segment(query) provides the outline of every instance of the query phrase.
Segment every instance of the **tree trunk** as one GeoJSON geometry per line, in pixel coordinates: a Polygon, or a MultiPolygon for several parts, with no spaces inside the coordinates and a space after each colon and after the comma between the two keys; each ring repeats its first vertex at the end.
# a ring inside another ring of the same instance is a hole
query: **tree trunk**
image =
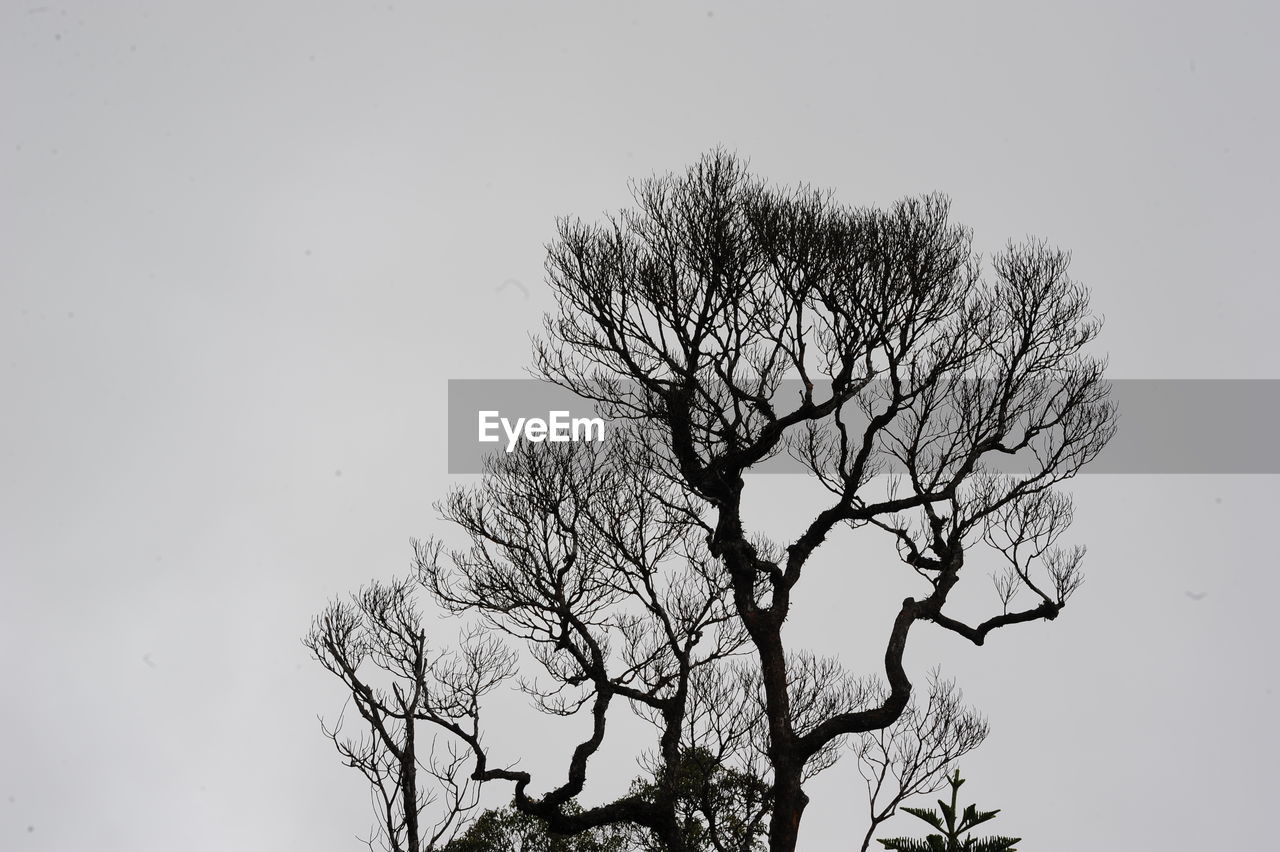
{"type": "Polygon", "coordinates": [[[416,781],[415,722],[410,714],[406,719],[405,742],[400,756],[401,772],[400,784],[402,796],[408,852],[420,852],[421,843],[419,833],[416,781]]]}
{"type": "Polygon", "coordinates": [[[795,852],[801,818],[809,798],[802,788],[801,777],[802,763],[788,759],[777,762],[775,766],[774,801],[769,834],[769,852],[795,852]]]}

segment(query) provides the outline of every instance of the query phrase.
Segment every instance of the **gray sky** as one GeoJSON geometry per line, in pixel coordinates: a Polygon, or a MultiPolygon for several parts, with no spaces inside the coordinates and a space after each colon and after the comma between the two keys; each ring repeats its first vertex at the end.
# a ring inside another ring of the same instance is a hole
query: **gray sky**
{"type": "MultiPolygon", "coordinates": [[[[1276,13],[1263,3],[1097,3],[787,4],[367,4],[326,2],[2,3],[0,13],[0,634],[4,647],[0,845],[9,850],[354,850],[372,815],[363,784],[319,735],[315,714],[336,715],[344,696],[299,645],[310,618],[331,596],[408,566],[408,538],[441,531],[429,504],[447,491],[444,395],[448,378],[519,378],[548,296],[540,267],[556,214],[597,215],[627,203],[626,178],[682,168],[717,142],[740,152],[768,179],[830,186],[850,204],[884,204],[905,194],[942,189],[988,255],[1010,238],[1038,234],[1074,252],[1073,274],[1092,287],[1114,378],[1279,378],[1274,264],[1280,141],[1276,13]]],[[[964,766],[972,799],[1005,812],[993,825],[1039,850],[1226,847],[1262,837],[1277,789],[1275,559],[1267,540],[1280,504],[1273,476],[1087,476],[1078,481],[1075,541],[1090,545],[1087,584],[1057,622],[1010,629],[979,650],[922,625],[907,656],[915,674],[941,662],[992,720],[993,736],[964,766]]],[[[897,581],[890,568],[831,559],[811,583],[791,635],[870,666],[879,653],[897,581]]],[[[839,849],[862,830],[863,793],[850,763],[815,782],[801,848],[839,849]]],[[[755,510],[784,533],[802,521],[804,479],[776,477],[755,510]]],[[[493,731],[494,749],[538,772],[551,750],[530,747],[526,729],[493,731]]],[[[613,784],[635,773],[623,757],[600,773],[613,784]]]]}

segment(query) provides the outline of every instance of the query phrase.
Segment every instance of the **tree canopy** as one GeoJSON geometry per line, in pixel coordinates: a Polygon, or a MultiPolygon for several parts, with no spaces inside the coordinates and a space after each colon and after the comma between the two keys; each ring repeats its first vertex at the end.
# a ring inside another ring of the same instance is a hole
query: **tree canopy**
{"type": "MultiPolygon", "coordinates": [[[[848,207],[816,188],[777,188],[752,175],[738,156],[716,149],[683,173],[634,182],[635,206],[595,224],[563,218],[547,254],[547,279],[558,302],[534,348],[534,373],[593,402],[614,427],[606,444],[528,444],[492,457],[480,483],[455,489],[438,506],[464,540],[454,547],[437,538],[415,543],[415,577],[434,605],[476,626],[453,647],[428,634],[410,598],[411,583],[376,584],[353,602],[337,602],[317,619],[307,644],[344,683],[386,754],[401,804],[385,811],[409,850],[431,848],[402,829],[409,813],[422,805],[406,779],[422,756],[407,747],[419,725],[450,741],[470,783],[510,782],[513,809],[559,835],[581,835],[615,826],[637,827],[663,849],[750,849],[766,819],[769,850],[794,850],[806,804],[805,781],[838,759],[845,739],[887,729],[908,710],[913,687],[902,660],[914,624],[926,621],[980,646],[999,628],[1057,617],[1080,584],[1084,547],[1058,545],[1072,517],[1070,498],[1057,487],[1100,453],[1117,424],[1101,360],[1086,351],[1101,330],[1083,287],[1068,276],[1068,254],[1039,241],[1009,244],[984,265],[941,194],[905,199],[884,210],[848,207]],[[883,671],[854,677],[834,659],[789,646],[782,631],[815,553],[849,534],[887,536],[921,591],[903,600],[884,639],[883,671]],[[485,747],[481,717],[486,694],[505,683],[517,683],[544,714],[583,717],[583,733],[553,782],[515,768],[485,747]],[[766,484],[747,475],[783,454],[802,466],[827,502],[793,539],[776,542],[743,521],[743,494],[766,484]],[[604,743],[608,718],[623,706],[653,723],[656,738],[646,764],[649,779],[612,800],[583,805],[590,761],[604,743]],[[965,622],[948,605],[973,549],[983,548],[1002,564],[989,617],[965,622]],[[369,661],[400,680],[381,691],[360,674],[369,661]]],[[[463,777],[447,760],[441,778],[463,777]]]]}

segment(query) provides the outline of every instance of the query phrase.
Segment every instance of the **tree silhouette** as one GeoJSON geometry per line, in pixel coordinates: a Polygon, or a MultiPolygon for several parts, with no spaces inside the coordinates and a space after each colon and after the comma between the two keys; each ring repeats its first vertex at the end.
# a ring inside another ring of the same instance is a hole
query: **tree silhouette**
{"type": "MultiPolygon", "coordinates": [[[[448,834],[415,840],[406,828],[428,804],[414,766],[431,789],[452,785],[464,760],[451,751],[443,762],[417,744],[424,723],[464,748],[469,781],[514,780],[516,808],[555,835],[594,833],[622,822],[643,830],[665,848],[696,850],[715,839],[724,848],[750,850],[772,799],[760,778],[762,705],[751,669],[736,664],[747,643],[727,600],[728,584],[706,552],[704,526],[687,496],[660,475],[632,442],[527,446],[491,458],[481,484],[456,490],[437,508],[470,535],[471,548],[445,555],[439,541],[415,542],[417,581],[374,582],[347,601],[336,601],[317,617],[305,642],[326,668],[342,679],[356,706],[378,734],[364,747],[365,761],[352,761],[353,747],[340,751],[372,780],[387,778],[401,794],[383,797],[383,844],[393,851],[441,848],[448,834]],[[585,710],[592,718],[589,736],[572,751],[566,782],[536,798],[528,795],[529,773],[491,767],[481,742],[483,698],[518,674],[517,657],[497,639],[503,635],[524,642],[544,679],[522,678],[519,684],[542,712],[568,717],[585,710]],[[646,763],[651,777],[614,802],[587,809],[579,805],[589,759],[603,743],[606,717],[616,702],[626,702],[659,732],[656,752],[646,763]],[[420,583],[441,609],[478,616],[452,651],[429,641],[413,597],[420,583]],[[394,767],[377,776],[364,765],[394,767]],[[451,772],[429,771],[442,762],[451,772]]],[[[806,656],[795,667],[795,688],[801,696],[837,695],[842,685],[827,680],[829,668],[806,656]]],[[[438,824],[456,831],[472,804],[459,796],[444,796],[438,824]]]]}
{"type": "Polygon", "coordinates": [[[1022,839],[997,836],[973,839],[970,832],[977,826],[994,818],[1000,810],[984,812],[978,811],[975,805],[968,805],[961,813],[958,806],[958,789],[964,782],[957,771],[947,781],[951,788],[951,803],[938,800],[939,810],[904,807],[905,811],[919,818],[938,830],[942,834],[931,834],[922,839],[901,838],[883,839],[879,841],[885,848],[897,852],[1016,852],[1015,844],[1022,839]]]}
{"type": "Polygon", "coordinates": [[[927,701],[922,705],[913,697],[899,718],[891,726],[861,734],[854,744],[858,767],[867,785],[870,822],[861,847],[862,852],[866,852],[879,826],[894,815],[900,803],[911,797],[936,791],[948,782],[948,775],[955,762],[979,746],[990,731],[986,721],[973,710],[962,705],[962,694],[951,680],[944,680],[935,669],[929,676],[927,701]]]}
{"type": "Polygon", "coordinates": [[[368,845],[377,837],[388,852],[422,852],[440,847],[466,822],[466,815],[478,805],[478,787],[470,777],[470,752],[452,740],[438,749],[433,726],[423,742],[420,707],[434,695],[480,696],[508,677],[511,660],[498,645],[474,637],[455,655],[432,654],[408,580],[391,583],[372,583],[346,601],[333,602],[315,621],[304,642],[319,662],[342,681],[366,729],[361,736],[342,738],[343,718],[331,728],[321,724],[347,765],[360,771],[371,784],[378,823],[368,845]],[[437,818],[424,820],[423,815],[434,810],[437,818]]]}
{"type": "MultiPolygon", "coordinates": [[[[480,484],[455,490],[439,507],[469,542],[453,550],[435,539],[415,544],[417,576],[437,606],[480,625],[453,653],[423,646],[401,670],[399,715],[431,726],[467,752],[473,782],[511,782],[514,808],[566,836],[624,823],[643,829],[667,850],[690,850],[679,789],[687,756],[702,753],[767,789],[769,850],[793,851],[808,798],[804,782],[838,758],[847,739],[892,726],[909,707],[913,687],[902,660],[914,624],[927,621],[981,646],[998,628],[1056,617],[1079,586],[1084,548],[1057,546],[1071,519],[1071,500],[1056,487],[1097,456],[1114,432],[1116,417],[1100,360],[1084,352],[1100,331],[1083,288],[1067,276],[1068,255],[1038,241],[1007,245],[983,271],[967,229],[951,222],[947,200],[938,194],[903,200],[887,210],[848,208],[817,190],[775,188],[750,175],[738,157],[717,149],[680,176],[659,176],[633,184],[634,207],[595,225],[563,218],[547,255],[547,277],[558,304],[534,350],[534,372],[594,403],[614,428],[606,445],[533,443],[492,458],[480,484]],[[853,532],[888,537],[922,589],[901,603],[884,643],[883,681],[847,675],[836,660],[787,646],[782,629],[816,551],[853,532]],[[499,765],[481,740],[481,698],[532,664],[540,674],[517,679],[541,712],[588,719],[559,784],[534,795],[532,773],[499,765]],[[776,543],[743,521],[743,494],[770,486],[746,475],[783,453],[798,461],[828,498],[796,537],[776,543]],[[604,743],[607,717],[627,705],[657,729],[648,784],[597,805],[579,806],[590,759],[604,743]],[[998,612],[976,622],[955,614],[950,597],[981,546],[1005,565],[997,584],[998,612]],[[1034,598],[1025,608],[1011,606],[1020,592],[1034,598]],[[522,663],[502,636],[529,653],[522,663]]],[[[360,647],[343,644],[340,627],[350,619],[337,604],[315,627],[312,645],[356,695],[360,647]]],[[[422,628],[388,627],[416,642],[422,628]]]]}

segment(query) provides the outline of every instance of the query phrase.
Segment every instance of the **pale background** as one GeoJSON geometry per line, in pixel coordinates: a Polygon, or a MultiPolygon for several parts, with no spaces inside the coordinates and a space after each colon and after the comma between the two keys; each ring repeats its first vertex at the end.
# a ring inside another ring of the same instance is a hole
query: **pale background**
{"type": "MultiPolygon", "coordinates": [[[[1039,234],[1075,252],[1074,274],[1093,288],[1114,378],[1279,378],[1275,257],[1280,138],[1276,13],[1265,3],[1086,3],[786,4],[370,4],[350,2],[3,2],[0,9],[0,706],[0,848],[16,850],[354,850],[372,817],[362,780],[330,751],[314,715],[335,716],[344,696],[299,644],[310,618],[331,596],[408,566],[408,538],[442,531],[429,505],[447,489],[444,404],[447,378],[519,378],[548,296],[540,269],[555,214],[594,216],[627,203],[626,178],[682,168],[718,142],[739,152],[770,180],[834,187],[845,202],[883,205],[904,194],[943,189],[988,254],[1010,237],[1039,234]]],[[[907,657],[915,674],[941,662],[993,722],[990,742],[964,764],[971,801],[1005,810],[992,828],[1025,837],[1027,850],[1232,848],[1272,835],[1277,762],[1275,478],[1267,476],[1089,476],[1078,481],[1077,541],[1089,544],[1088,583],[1057,623],[1016,627],[978,649],[922,624],[907,657]]],[[[892,565],[852,549],[811,580],[794,631],[858,666],[875,662],[899,587],[892,565]]],[[[862,831],[863,795],[850,763],[817,781],[800,842],[804,850],[848,849],[862,831]]],[[[493,748],[547,778],[550,732],[495,727],[493,748]]],[[[784,532],[802,522],[804,480],[775,477],[755,506],[784,532]]],[[[597,767],[606,792],[635,773],[623,748],[597,767]]]]}

